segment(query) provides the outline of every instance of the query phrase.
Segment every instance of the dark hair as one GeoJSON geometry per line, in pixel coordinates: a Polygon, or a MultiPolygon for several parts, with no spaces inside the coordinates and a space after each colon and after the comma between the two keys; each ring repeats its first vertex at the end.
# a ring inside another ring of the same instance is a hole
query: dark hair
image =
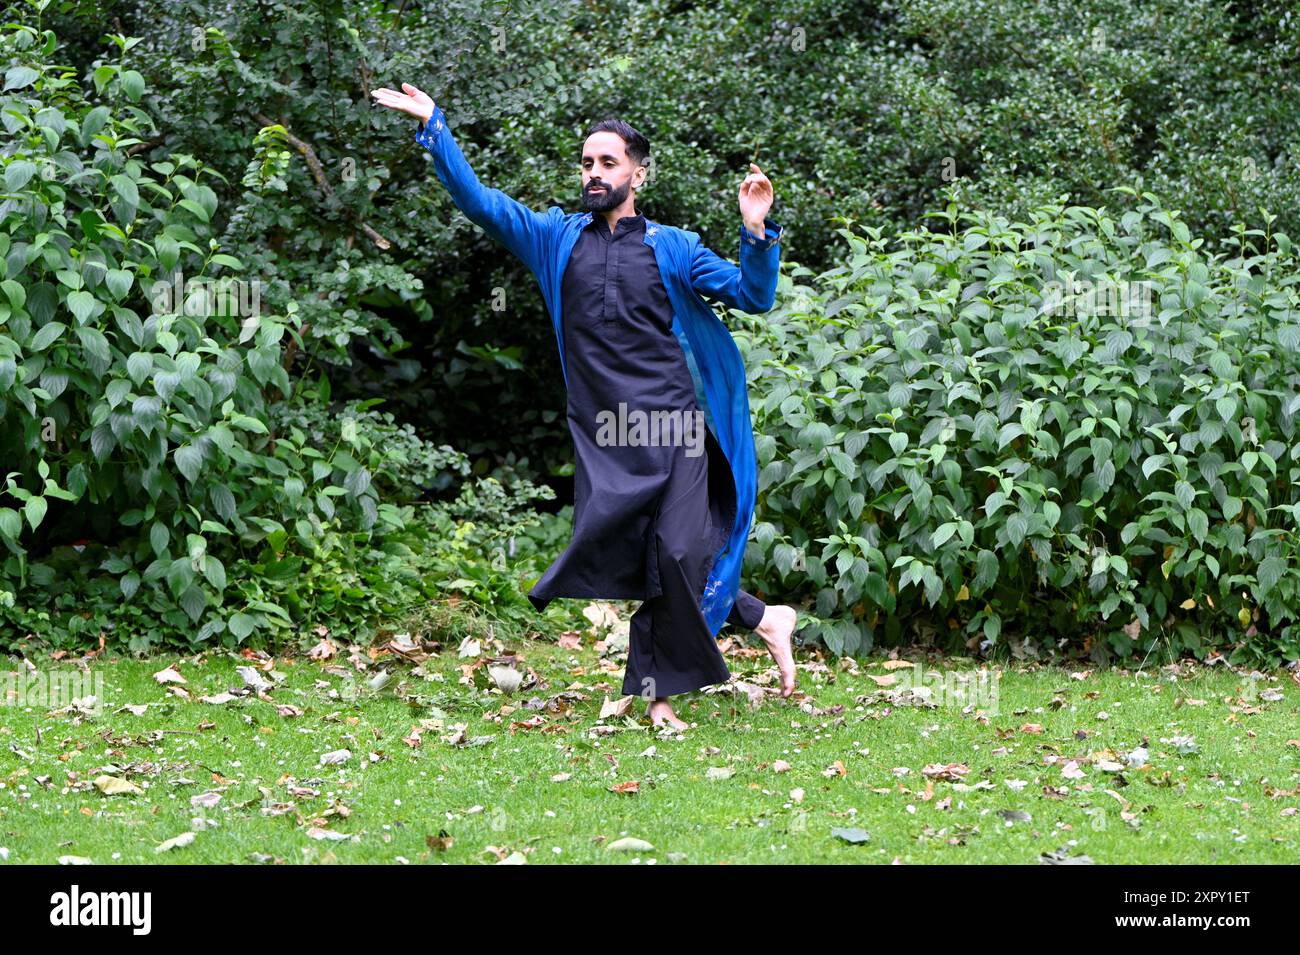
{"type": "Polygon", "coordinates": [[[645,165],[650,155],[650,145],[648,139],[629,124],[621,120],[613,118],[608,118],[598,122],[588,130],[588,137],[595,133],[605,131],[612,132],[622,137],[628,156],[638,165],[645,165]]]}

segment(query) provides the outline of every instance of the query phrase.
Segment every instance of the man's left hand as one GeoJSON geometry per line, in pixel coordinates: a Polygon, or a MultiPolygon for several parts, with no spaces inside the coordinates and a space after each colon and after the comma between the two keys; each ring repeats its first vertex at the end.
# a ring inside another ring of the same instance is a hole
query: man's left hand
{"type": "Polygon", "coordinates": [[[759,238],[765,237],[764,222],[773,202],[774,194],[772,184],[756,164],[751,163],[749,174],[740,186],[738,198],[743,221],[747,229],[759,238]]]}

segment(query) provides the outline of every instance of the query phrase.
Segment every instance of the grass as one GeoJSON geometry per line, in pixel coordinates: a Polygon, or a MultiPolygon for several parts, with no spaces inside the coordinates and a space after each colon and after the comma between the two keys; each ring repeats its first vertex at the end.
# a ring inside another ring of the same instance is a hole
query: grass
{"type": "MultiPolygon", "coordinates": [[[[1037,863],[1044,854],[1107,863],[1283,863],[1300,859],[1300,687],[1285,670],[1259,678],[1190,662],[1142,672],[1003,666],[994,698],[964,700],[910,693],[903,684],[915,670],[883,658],[835,663],[800,654],[801,697],[786,702],[761,692],[775,683],[764,654],[731,646],[727,662],[743,688],[674,698],[692,728],[681,735],[649,728],[639,699],[626,714],[600,718],[603,701],[621,686],[621,659],[588,634],[574,650],[546,640],[484,646],[475,658],[446,645],[422,663],[342,646],[333,660],[225,656],[90,659],[89,673],[103,678],[103,708],[97,717],[12,696],[0,713],[0,847],[10,863],[51,863],[70,855],[97,863],[394,862],[859,863],[1037,863]],[[239,666],[253,666],[274,688],[212,704],[198,698],[244,687],[239,666]],[[517,666],[525,683],[505,695],[489,675],[490,658],[517,666]],[[93,782],[106,775],[135,784],[140,792],[107,796],[93,782]],[[185,680],[186,699],[153,676],[174,662],[185,680]],[[624,836],[644,840],[654,848],[626,852],[608,847],[624,836]],[[352,755],[342,764],[321,765],[321,755],[346,748],[352,755]],[[159,853],[156,847],[191,831],[193,841],[159,853]],[[393,675],[382,689],[366,685],[381,670],[393,675]]],[[[973,660],[912,660],[966,679],[973,660]]],[[[44,673],[71,665],[36,661],[44,673]]]]}

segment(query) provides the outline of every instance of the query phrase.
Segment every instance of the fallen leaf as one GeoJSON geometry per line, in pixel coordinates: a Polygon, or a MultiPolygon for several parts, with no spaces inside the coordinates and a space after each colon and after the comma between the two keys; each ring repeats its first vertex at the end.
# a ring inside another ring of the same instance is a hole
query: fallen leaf
{"type": "Polygon", "coordinates": [[[306,834],[309,838],[317,840],[338,841],[345,841],[353,838],[347,834],[327,830],[317,826],[313,826],[306,829],[306,834]]]}
{"type": "Polygon", "coordinates": [[[316,661],[321,661],[333,658],[337,653],[337,649],[334,643],[327,638],[322,638],[308,653],[309,658],[316,661]]]}
{"type": "Polygon", "coordinates": [[[142,795],[144,791],[137,785],[121,778],[105,774],[95,777],[93,783],[104,795],[142,795]]]}
{"type": "Polygon", "coordinates": [[[173,849],[190,845],[196,837],[196,832],[189,831],[167,840],[155,847],[155,852],[160,853],[172,850],[173,849]]]}
{"type": "Polygon", "coordinates": [[[155,680],[160,684],[183,684],[187,683],[186,679],[182,676],[174,664],[158,672],[153,675],[155,680]]]}
{"type": "Polygon", "coordinates": [[[273,688],[273,684],[265,679],[256,668],[249,666],[241,666],[236,668],[237,673],[246,685],[256,692],[261,693],[273,688]]]}
{"type": "Polygon", "coordinates": [[[494,665],[488,667],[488,673],[498,688],[507,694],[513,693],[523,683],[523,674],[513,667],[494,665]]]}
{"type": "Polygon", "coordinates": [[[654,847],[651,843],[634,837],[624,837],[612,842],[605,847],[607,851],[646,852],[653,851],[654,847]]]}
{"type": "Polygon", "coordinates": [[[620,718],[627,714],[635,701],[636,696],[625,696],[612,702],[606,695],[601,708],[599,719],[620,718]]]}
{"type": "Polygon", "coordinates": [[[958,763],[942,764],[927,764],[922,770],[923,775],[933,779],[944,781],[961,781],[969,771],[969,767],[965,764],[958,763]]]}

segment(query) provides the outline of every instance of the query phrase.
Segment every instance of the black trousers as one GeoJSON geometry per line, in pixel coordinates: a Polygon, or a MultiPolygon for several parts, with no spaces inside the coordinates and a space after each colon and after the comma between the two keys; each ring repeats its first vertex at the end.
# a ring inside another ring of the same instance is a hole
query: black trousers
{"type": "MultiPolygon", "coordinates": [[[[731,525],[719,481],[731,481],[725,458],[710,432],[706,444],[708,452],[691,456],[680,448],[656,516],[654,536],[647,557],[657,571],[660,594],[644,601],[630,620],[628,660],[622,689],[623,695],[639,695],[649,699],[683,693],[729,680],[731,675],[700,608],[704,587],[715,556],[731,525]],[[715,481],[710,482],[710,465],[715,481]]],[[[726,623],[753,630],[761,623],[766,607],[764,602],[741,589],[726,623]]]]}

